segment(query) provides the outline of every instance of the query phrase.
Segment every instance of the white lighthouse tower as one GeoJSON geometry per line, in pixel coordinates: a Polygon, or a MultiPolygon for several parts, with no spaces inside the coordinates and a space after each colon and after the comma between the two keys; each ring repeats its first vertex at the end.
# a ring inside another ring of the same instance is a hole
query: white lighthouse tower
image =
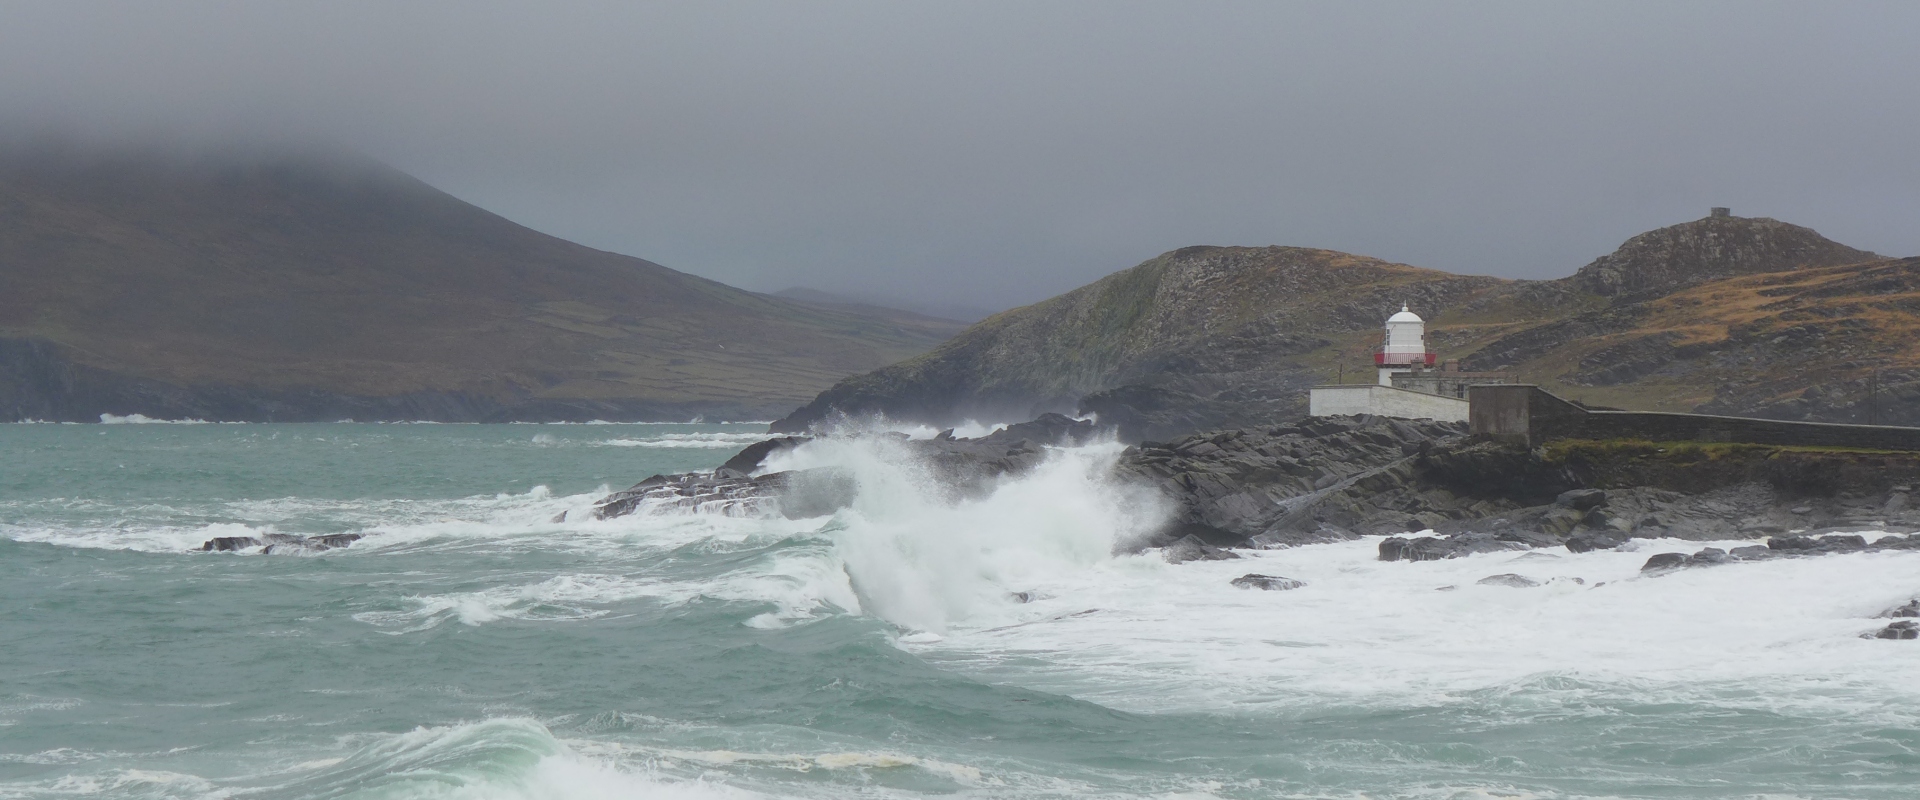
{"type": "Polygon", "coordinates": [[[1403,303],[1403,308],[1388,318],[1385,324],[1386,332],[1384,344],[1375,354],[1379,385],[1392,386],[1392,374],[1411,371],[1417,365],[1422,368],[1434,366],[1437,355],[1427,351],[1424,341],[1424,321],[1403,303]]]}

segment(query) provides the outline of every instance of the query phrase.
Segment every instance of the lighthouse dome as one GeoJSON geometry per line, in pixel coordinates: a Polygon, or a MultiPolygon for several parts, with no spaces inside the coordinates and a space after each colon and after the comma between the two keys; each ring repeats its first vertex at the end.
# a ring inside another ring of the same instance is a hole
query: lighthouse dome
{"type": "Polygon", "coordinates": [[[1387,319],[1387,323],[1397,323],[1412,322],[1416,323],[1423,322],[1422,318],[1410,311],[1404,304],[1402,310],[1394,314],[1387,319]]]}

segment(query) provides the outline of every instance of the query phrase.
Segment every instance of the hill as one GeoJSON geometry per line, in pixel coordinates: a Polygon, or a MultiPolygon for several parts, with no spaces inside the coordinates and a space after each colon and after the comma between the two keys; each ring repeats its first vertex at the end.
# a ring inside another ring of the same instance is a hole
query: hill
{"type": "Polygon", "coordinates": [[[1368,351],[1329,335],[1376,327],[1388,309],[1404,301],[1441,306],[1459,303],[1506,282],[1497,279],[1459,276],[1330,251],[1299,248],[1193,247],[1178,250],[1054,298],[990,317],[925,355],[842,382],[775,426],[780,431],[799,430],[843,412],[946,425],[970,419],[1027,419],[1044,412],[1089,410],[1151,430],[1197,428],[1298,413],[1299,395],[1318,380],[1315,362],[1344,344],[1359,359],[1368,351]]]}
{"type": "Polygon", "coordinates": [[[737,289],[632,257],[596,250],[530,230],[370,160],[349,156],[217,158],[14,150],[0,155],[0,419],[96,420],[101,413],[236,420],[429,419],[439,420],[768,418],[793,407],[840,378],[915,355],[951,335],[957,325],[909,315],[799,303],[737,289]]]}
{"type": "Polygon", "coordinates": [[[1887,400],[1877,419],[1920,419],[1920,354],[1909,347],[1920,299],[1910,293],[1916,259],[1889,260],[1827,240],[1812,230],[1764,218],[1711,217],[1642,234],[1564,279],[1517,281],[1461,276],[1324,250],[1199,247],[1181,249],[1050,300],[990,318],[923,356],[842,382],[773,426],[776,431],[796,431],[846,415],[876,414],[939,426],[975,419],[1027,418],[1040,411],[1095,412],[1133,438],[1163,438],[1215,427],[1258,426],[1303,415],[1306,388],[1319,383],[1372,379],[1369,353],[1379,341],[1381,321],[1404,301],[1427,315],[1432,346],[1447,358],[1464,358],[1469,369],[1510,369],[1565,396],[1605,405],[1840,421],[1862,417],[1861,390],[1875,369],[1890,369],[1874,392],[1887,400]]]}

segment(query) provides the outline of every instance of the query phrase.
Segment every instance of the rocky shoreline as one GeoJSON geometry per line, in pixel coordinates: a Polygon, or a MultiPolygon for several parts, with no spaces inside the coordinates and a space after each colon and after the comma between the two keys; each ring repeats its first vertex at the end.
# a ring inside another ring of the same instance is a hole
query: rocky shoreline
{"type": "MultiPolygon", "coordinates": [[[[1744,546],[1651,554],[1641,571],[1648,575],[1762,560],[1920,549],[1920,506],[1911,497],[1920,480],[1920,454],[1696,443],[1571,442],[1535,449],[1472,437],[1462,424],[1361,416],[1314,418],[1268,428],[1218,431],[1126,447],[1112,466],[1117,479],[1157,493],[1173,508],[1167,525],[1121,548],[1136,552],[1155,548],[1170,562],[1237,559],[1237,550],[1279,548],[1380,536],[1379,561],[1429,561],[1493,552],[1563,548],[1571,553],[1618,549],[1637,539],[1754,542],[1744,546]]],[[[587,513],[596,520],[633,514],[688,513],[805,518],[827,515],[854,502],[857,477],[841,466],[767,472],[774,457],[814,439],[789,435],[752,444],[710,473],[656,475],[602,499],[587,513]]],[[[1002,479],[1024,475],[1042,465],[1052,447],[1086,444],[1111,434],[1090,422],[1049,413],[979,438],[956,438],[950,430],[928,440],[883,433],[933,483],[957,499],[985,495],[1002,479]]],[[[203,544],[203,551],[310,552],[349,545],[357,535],[219,539],[203,544]]],[[[1248,574],[1232,581],[1243,588],[1280,592],[1304,585],[1284,576],[1248,574]]],[[[1920,638],[1920,625],[1907,620],[1871,635],[1881,638],[1920,638]]],[[[1518,587],[1540,585],[1523,575],[1491,575],[1481,583],[1518,587]]],[[[1920,600],[1884,615],[1920,618],[1920,600]]]]}
{"type": "MultiPolygon", "coordinates": [[[[1377,557],[1383,561],[1425,561],[1490,552],[1562,548],[1573,553],[1620,548],[1635,539],[1751,540],[1750,546],[1652,554],[1642,571],[1648,575],[1741,562],[1919,548],[1920,508],[1910,498],[1920,479],[1920,453],[1834,451],[1730,444],[1656,444],[1640,442],[1575,442],[1535,450],[1471,437],[1462,424],[1361,416],[1314,418],[1272,428],[1217,431],[1127,447],[1114,466],[1118,478],[1156,491],[1175,507],[1170,523],[1146,539],[1126,545],[1136,551],[1157,548],[1169,562],[1237,559],[1236,550],[1278,548],[1383,535],[1377,557]],[[1860,531],[1884,532],[1870,542],[1860,531]]],[[[601,501],[592,512],[598,518],[695,508],[714,513],[779,514],[795,518],[825,514],[852,500],[852,477],[833,468],[757,474],[770,455],[809,441],[808,437],[782,437],[753,445],[710,474],[655,476],[601,501]]],[[[984,492],[1002,477],[1023,475],[1044,461],[1047,446],[1088,442],[1104,434],[1094,424],[1051,413],[977,439],[956,439],[948,431],[932,440],[899,441],[943,485],[960,496],[984,492]]],[[[1284,576],[1249,574],[1233,581],[1244,589],[1287,590],[1302,584],[1284,576]]],[[[1873,635],[1888,639],[1920,637],[1920,625],[1901,622],[1873,635]]],[[[1539,585],[1521,575],[1495,575],[1481,582],[1515,587],[1539,585]]]]}

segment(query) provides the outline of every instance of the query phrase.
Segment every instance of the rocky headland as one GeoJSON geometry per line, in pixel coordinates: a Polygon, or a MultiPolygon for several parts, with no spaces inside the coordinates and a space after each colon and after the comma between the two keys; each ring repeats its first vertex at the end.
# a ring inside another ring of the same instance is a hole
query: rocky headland
{"type": "MultiPolygon", "coordinates": [[[[1634,539],[1752,540],[1752,547],[1656,555],[1646,566],[1652,571],[1764,559],[1880,549],[1920,549],[1920,506],[1912,495],[1920,480],[1920,454],[1734,444],[1564,441],[1535,449],[1470,436],[1462,424],[1360,416],[1313,418],[1275,427],[1224,430],[1128,446],[1114,464],[1115,479],[1158,493],[1175,509],[1167,525],[1127,549],[1162,548],[1170,561],[1233,558],[1235,549],[1267,549],[1382,535],[1378,557],[1385,561],[1423,561],[1496,551],[1559,548],[1575,553],[1617,548],[1634,539]]],[[[654,477],[602,501],[592,513],[604,517],[695,508],[717,513],[778,513],[796,517],[818,516],[852,500],[852,479],[837,468],[764,473],[767,456],[809,440],[787,436],[752,446],[712,473],[654,477]]],[[[939,483],[958,496],[985,492],[1001,479],[1026,474],[1046,459],[1049,446],[1079,444],[1107,434],[1090,422],[1047,415],[976,439],[939,438],[899,442],[939,483]]],[[[1267,585],[1274,576],[1251,575],[1247,585],[1267,585]]]]}
{"type": "Polygon", "coordinates": [[[1331,251],[1284,247],[1192,247],[1175,250],[1071,292],[987,319],[924,355],[842,381],[774,425],[777,432],[798,433],[876,416],[938,427],[974,420],[1026,419],[1045,411],[1098,415],[1130,442],[1171,439],[1212,429],[1253,428],[1304,415],[1307,387],[1372,375],[1369,354],[1379,342],[1381,321],[1405,302],[1427,319],[1431,349],[1471,370],[1512,372],[1561,396],[1603,406],[1833,422],[1920,423],[1920,366],[1907,345],[1920,331],[1920,258],[1891,259],[1829,240],[1811,229],[1767,218],[1712,216],[1639,234],[1563,279],[1528,282],[1459,275],[1331,251]]]}

